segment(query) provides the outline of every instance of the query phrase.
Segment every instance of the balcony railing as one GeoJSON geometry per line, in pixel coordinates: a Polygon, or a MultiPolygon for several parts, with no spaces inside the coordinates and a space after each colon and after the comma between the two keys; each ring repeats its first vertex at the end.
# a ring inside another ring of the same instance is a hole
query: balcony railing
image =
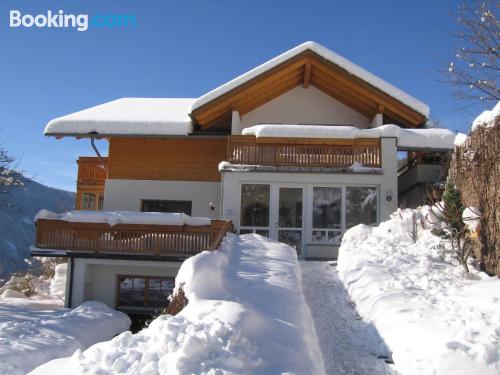
{"type": "Polygon", "coordinates": [[[233,164],[277,166],[299,166],[322,167],[347,167],[357,163],[367,167],[381,167],[381,148],[379,139],[322,139],[280,138],[257,138],[253,136],[230,136],[228,142],[228,161],[233,164]]]}
{"type": "MultiPolygon", "coordinates": [[[[78,164],[78,184],[87,185],[104,185],[105,181],[107,177],[107,171],[105,167],[101,164],[100,160],[96,157],[80,157],[77,162],[78,164]]],[[[105,163],[107,162],[107,158],[102,158],[105,163]]]]}
{"type": "Polygon", "coordinates": [[[36,234],[35,247],[39,249],[62,250],[75,252],[111,254],[128,254],[170,256],[190,256],[205,250],[215,250],[220,244],[225,234],[233,229],[231,221],[221,220],[212,220],[211,225],[203,226],[179,226],[157,225],[127,224],[118,224],[113,226],[103,223],[70,222],[58,220],[39,219],[36,223],[36,234]]]}

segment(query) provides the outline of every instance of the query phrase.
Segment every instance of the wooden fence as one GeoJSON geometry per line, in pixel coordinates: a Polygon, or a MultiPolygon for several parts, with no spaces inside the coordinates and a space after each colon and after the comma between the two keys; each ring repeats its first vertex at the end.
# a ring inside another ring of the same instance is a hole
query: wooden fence
{"type": "Polygon", "coordinates": [[[381,167],[381,148],[379,139],[338,139],[326,140],[322,139],[276,138],[258,138],[251,136],[230,136],[228,142],[228,162],[236,164],[282,166],[342,167],[347,167],[355,163],[368,167],[381,167]]]}
{"type": "Polygon", "coordinates": [[[232,221],[220,220],[212,220],[211,225],[203,226],[177,226],[130,224],[118,224],[113,226],[103,223],[68,222],[60,220],[39,219],[36,223],[36,234],[35,247],[42,249],[47,249],[102,253],[119,253],[153,255],[192,255],[205,250],[215,250],[220,244],[225,234],[232,229],[232,221]]]}

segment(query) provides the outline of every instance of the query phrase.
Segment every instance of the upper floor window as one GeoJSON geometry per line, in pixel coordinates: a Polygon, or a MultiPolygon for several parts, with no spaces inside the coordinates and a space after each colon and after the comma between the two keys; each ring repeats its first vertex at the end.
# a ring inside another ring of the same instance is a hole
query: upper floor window
{"type": "Polygon", "coordinates": [[[146,212],[166,212],[183,213],[187,215],[192,215],[192,201],[165,200],[142,200],[141,211],[146,212]]]}
{"type": "Polygon", "coordinates": [[[81,205],[81,209],[84,210],[94,210],[95,208],[95,195],[92,193],[83,193],[82,196],[81,205]]]}

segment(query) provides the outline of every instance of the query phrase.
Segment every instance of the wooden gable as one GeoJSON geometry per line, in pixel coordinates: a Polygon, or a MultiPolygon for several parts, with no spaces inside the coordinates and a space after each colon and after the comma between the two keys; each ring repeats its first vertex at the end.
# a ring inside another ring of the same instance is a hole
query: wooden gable
{"type": "Polygon", "coordinates": [[[298,54],[214,99],[195,109],[191,114],[194,121],[204,129],[219,128],[228,124],[228,119],[233,110],[239,111],[241,116],[280,96],[290,90],[300,85],[306,88],[311,85],[315,87],[370,119],[379,113],[383,115],[386,123],[394,123],[404,127],[420,127],[426,121],[426,117],[412,108],[379,89],[373,86],[310,50],[298,54]]]}

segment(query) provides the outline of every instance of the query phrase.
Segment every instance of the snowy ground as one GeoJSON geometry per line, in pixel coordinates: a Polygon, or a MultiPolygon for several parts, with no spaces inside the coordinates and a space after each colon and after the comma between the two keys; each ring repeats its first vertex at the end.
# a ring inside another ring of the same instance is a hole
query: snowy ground
{"type": "Polygon", "coordinates": [[[41,277],[35,280],[35,290],[36,294],[28,298],[22,293],[13,289],[9,289],[9,285],[3,287],[4,291],[0,296],[0,374],[7,374],[12,375],[25,374],[40,365],[55,358],[64,357],[72,354],[78,349],[83,349],[100,341],[108,340],[117,334],[127,330],[130,324],[129,318],[123,314],[110,309],[101,303],[93,302],[88,302],[73,310],[63,308],[66,277],[66,263],[56,265],[54,278],[50,280],[41,277]]]}
{"type": "Polygon", "coordinates": [[[134,335],[129,332],[124,333],[110,341],[95,345],[83,352],[78,352],[69,358],[50,362],[34,371],[35,375],[60,373],[69,374],[209,374],[213,375],[246,374],[306,374],[323,375],[324,369],[313,321],[302,292],[300,271],[295,250],[288,246],[254,234],[239,236],[228,234],[218,251],[201,253],[186,260],[183,264],[176,279],[176,288],[182,285],[189,301],[188,305],[176,316],[163,315],[154,320],[149,327],[134,335]]]}
{"type": "Polygon", "coordinates": [[[55,358],[71,355],[78,349],[84,349],[97,342],[111,339],[115,335],[128,329],[130,321],[126,315],[110,309],[103,304],[96,302],[87,302],[73,310],[64,309],[52,310],[43,309],[43,304],[38,304],[33,300],[20,298],[16,299],[9,298],[0,302],[0,374],[25,374],[40,365],[55,358]],[[15,300],[22,302],[23,306],[11,304],[15,300]]]}
{"type": "Polygon", "coordinates": [[[472,266],[470,274],[466,274],[448,248],[442,246],[442,239],[433,235],[428,228],[428,220],[435,221],[427,206],[413,211],[408,209],[394,213],[389,220],[374,228],[363,225],[356,226],[345,233],[340,250],[338,264],[339,275],[363,319],[373,324],[391,351],[397,372],[407,375],[447,374],[460,375],[500,375],[500,278],[489,277],[472,266]],[[417,224],[416,239],[412,238],[413,218],[417,224]]]}
{"type": "Polygon", "coordinates": [[[390,354],[374,327],[360,319],[342,283],[338,277],[338,272],[331,262],[311,261],[301,261],[302,283],[305,296],[313,317],[325,367],[326,375],[364,375],[368,374],[377,375],[394,374],[392,366],[387,364],[382,357],[389,358],[390,354]]]}

